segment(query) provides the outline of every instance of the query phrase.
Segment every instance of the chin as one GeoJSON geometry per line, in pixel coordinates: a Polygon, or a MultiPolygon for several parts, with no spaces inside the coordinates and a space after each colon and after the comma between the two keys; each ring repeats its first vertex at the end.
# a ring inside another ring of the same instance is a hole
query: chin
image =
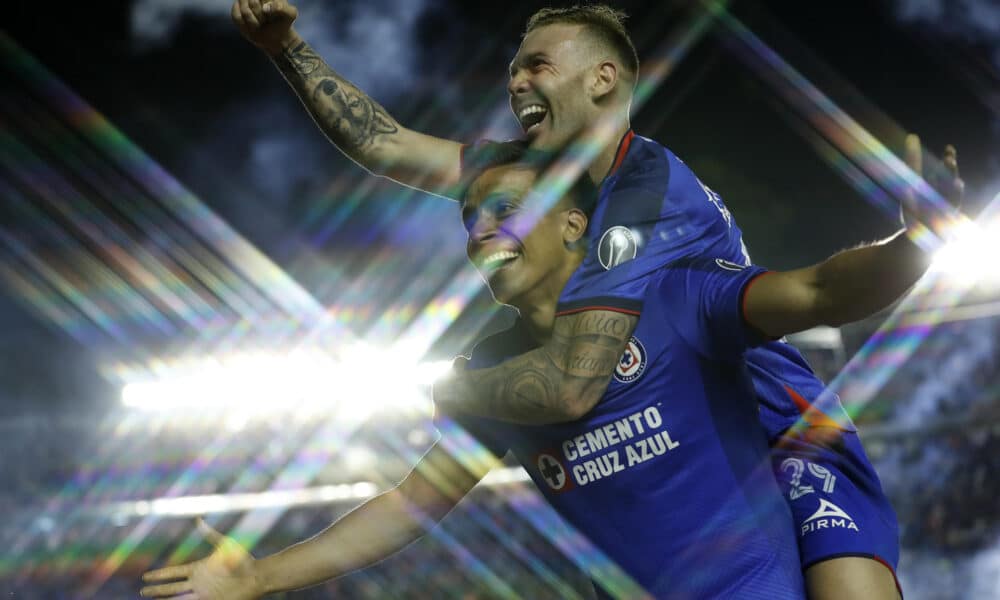
{"type": "Polygon", "coordinates": [[[546,151],[556,151],[562,148],[561,142],[547,124],[543,124],[540,130],[527,134],[529,145],[532,149],[546,151]]]}
{"type": "Polygon", "coordinates": [[[511,300],[511,295],[502,290],[495,289],[491,287],[490,290],[492,296],[497,303],[502,304],[509,305],[511,300]]]}
{"type": "Polygon", "coordinates": [[[500,304],[512,306],[516,306],[516,302],[518,295],[516,291],[507,286],[501,285],[491,285],[490,288],[491,293],[495,301],[500,304]]]}
{"type": "Polygon", "coordinates": [[[531,148],[535,150],[539,150],[548,152],[558,150],[559,146],[551,139],[551,135],[544,132],[539,132],[537,133],[529,134],[528,141],[531,148]]]}

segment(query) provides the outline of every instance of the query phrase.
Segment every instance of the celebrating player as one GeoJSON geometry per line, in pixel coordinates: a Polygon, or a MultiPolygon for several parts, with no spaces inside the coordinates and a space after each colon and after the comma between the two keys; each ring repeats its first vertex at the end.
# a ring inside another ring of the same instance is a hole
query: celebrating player
{"type": "MultiPolygon", "coordinates": [[[[617,12],[599,5],[579,8],[538,11],[531,21],[510,69],[511,106],[533,148],[557,150],[585,138],[601,149],[586,170],[593,181],[602,183],[588,238],[589,253],[563,290],[551,331],[540,347],[492,368],[464,371],[435,387],[435,399],[444,411],[473,412],[515,423],[546,424],[575,420],[589,413],[601,400],[639,314],[650,278],[664,265],[682,258],[718,258],[742,265],[750,264],[739,230],[721,199],[664,146],[636,135],[629,129],[629,108],[639,68],[636,53],[617,12]],[[608,322],[625,322],[625,328],[606,328],[608,322]]],[[[849,419],[837,403],[803,413],[824,388],[797,351],[786,343],[769,342],[748,351],[746,359],[761,406],[760,417],[774,450],[772,456],[797,522],[802,562],[813,598],[859,595],[896,597],[893,569],[899,556],[895,519],[849,419]],[[814,517],[835,510],[851,516],[855,527],[816,527],[814,517]],[[836,441],[824,445],[811,431],[835,429],[836,441]],[[803,435],[790,435],[789,428],[803,417],[809,427],[803,435]]],[[[474,165],[498,147],[488,142],[467,147],[406,129],[366,95],[332,70],[294,31],[295,8],[283,0],[241,0],[233,4],[233,19],[246,37],[269,54],[326,135],[346,154],[374,173],[441,195],[455,195],[462,177],[462,164],[474,165]]],[[[514,249],[501,260],[511,267],[525,258],[514,249]]]]}
{"type": "MultiPolygon", "coordinates": [[[[790,515],[767,465],[768,441],[763,428],[756,424],[757,394],[747,376],[747,348],[822,323],[841,323],[869,315],[892,302],[918,279],[928,264],[927,257],[900,232],[882,242],[842,252],[813,267],[778,273],[721,259],[684,259],[665,266],[649,279],[639,322],[602,401],[578,421],[532,427],[475,416],[460,416],[457,420],[499,455],[511,451],[558,512],[585,535],[639,583],[656,597],[801,598],[805,594],[790,515]]],[[[421,536],[427,519],[438,521],[486,474],[446,452],[439,440],[397,487],[362,504],[315,537],[257,561],[231,539],[207,529],[216,550],[204,560],[147,572],[142,596],[240,600],[312,585],[379,561],[421,536]]],[[[485,368],[536,347],[555,334],[552,324],[561,291],[588,253],[585,241],[594,192],[582,182],[538,219],[530,191],[539,179],[541,154],[515,151],[486,167],[466,192],[461,211],[468,230],[467,253],[497,300],[518,308],[521,317],[512,328],[480,342],[469,361],[469,369],[485,368]],[[521,258],[511,264],[502,258],[515,250],[521,258]]],[[[847,531],[858,527],[855,517],[824,503],[814,519],[845,522],[847,531]]],[[[604,322],[606,329],[627,327],[627,321],[604,322]]]]}

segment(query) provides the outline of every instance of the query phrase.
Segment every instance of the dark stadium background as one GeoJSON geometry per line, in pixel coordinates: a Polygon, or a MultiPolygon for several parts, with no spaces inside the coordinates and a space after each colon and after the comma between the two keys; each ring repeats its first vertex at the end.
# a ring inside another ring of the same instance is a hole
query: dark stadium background
{"type": "MultiPolygon", "coordinates": [[[[347,301],[327,278],[330,268],[353,286],[351,301],[362,307],[347,327],[361,337],[407,279],[386,255],[436,243],[441,252],[461,252],[462,234],[457,216],[435,207],[432,222],[412,208],[445,201],[403,193],[393,182],[375,181],[326,143],[267,59],[237,35],[225,2],[133,0],[80,3],[9,2],[2,31],[327,307],[347,301]],[[337,212],[347,197],[354,205],[347,217],[337,212]]],[[[946,143],[955,143],[968,192],[965,212],[975,216],[1000,190],[1000,10],[988,1],[732,2],[732,13],[890,149],[899,150],[902,129],[920,134],[927,149],[938,154],[946,143]]],[[[11,543],[0,554],[0,589],[22,598],[67,597],[131,525],[117,522],[102,542],[88,545],[95,525],[29,517],[34,507],[60,497],[83,469],[114,469],[115,453],[98,460],[106,418],[120,410],[121,383],[108,376],[105,364],[138,355],[168,355],[194,334],[179,327],[176,337],[137,330],[120,339],[99,332],[75,337],[37,311],[6,279],[0,282],[0,470],[7,482],[0,491],[0,507],[20,516],[0,524],[0,539],[11,543]]],[[[997,502],[997,377],[996,318],[984,317],[943,325],[859,417],[900,514],[906,548],[901,574],[909,598],[984,597],[951,591],[964,575],[978,573],[970,594],[1000,580],[997,502]],[[975,372],[958,387],[924,385],[955,359],[975,372]]],[[[632,121],[636,131],[666,143],[724,198],[742,228],[755,262],[779,269],[808,264],[843,248],[888,234],[896,227],[813,151],[803,132],[815,131],[738,57],[718,29],[698,41],[632,121]]],[[[484,105],[496,105],[524,22],[542,4],[411,0],[323,3],[315,0],[300,5],[306,36],[333,66],[384,105],[401,123],[432,134],[472,141],[481,135],[514,136],[513,119],[499,111],[483,123],[484,105]]],[[[439,542],[427,542],[365,576],[329,587],[368,598],[404,594],[407,590],[464,588],[488,598],[497,591],[455,575],[439,542]]],[[[154,432],[133,431],[121,448],[174,457],[162,468],[180,473],[209,437],[206,424],[171,430],[159,420],[154,432]]],[[[689,2],[617,2],[626,11],[641,58],[654,52],[669,30],[693,10],[689,2]]],[[[489,295],[479,292],[432,346],[429,355],[438,360],[467,349],[473,339],[510,318],[491,310],[489,295]]],[[[186,534],[190,520],[176,519],[161,525],[154,547],[111,577],[96,597],[119,597],[133,592],[141,567],[186,534]]],[[[290,511],[261,544],[272,549],[308,534],[350,505],[290,511]]],[[[246,426],[247,445],[234,454],[232,469],[307,425],[271,421],[246,426]]],[[[572,581],[578,577],[552,547],[510,522],[494,496],[482,495],[489,514],[572,581]]],[[[45,105],[6,69],[0,84],[0,132],[25,127],[11,108],[26,97],[45,105]]],[[[878,318],[843,329],[843,351],[850,357],[882,320],[878,318]]],[[[490,545],[455,517],[454,534],[490,564],[490,545]]],[[[412,435],[403,423],[382,431],[356,434],[358,446],[380,447],[386,437],[412,435]]],[[[386,482],[405,472],[405,452],[377,468],[386,482]]],[[[123,197],[108,197],[100,203],[111,219],[126,223],[123,197]]],[[[3,227],[27,238],[40,234],[5,210],[3,227]]],[[[134,489],[113,500],[147,499],[159,485],[143,486],[141,473],[134,489]]],[[[833,375],[844,359],[817,353],[820,368],[833,375]]],[[[23,268],[7,249],[0,258],[11,269],[23,268]]],[[[532,579],[517,571],[510,578],[525,587],[532,579]]],[[[982,270],[995,269],[995,257],[983,256],[982,270]]],[[[452,255],[444,269],[459,269],[452,255]]]]}

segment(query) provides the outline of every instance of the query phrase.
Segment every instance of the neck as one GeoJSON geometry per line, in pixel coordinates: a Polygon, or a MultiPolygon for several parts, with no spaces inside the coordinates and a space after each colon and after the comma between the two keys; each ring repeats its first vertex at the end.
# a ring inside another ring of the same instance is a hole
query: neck
{"type": "Polygon", "coordinates": [[[537,342],[544,343],[551,337],[558,299],[569,278],[582,262],[583,253],[573,253],[565,263],[551,273],[543,282],[517,301],[509,302],[519,311],[521,318],[529,333],[537,342]]]}
{"type": "Polygon", "coordinates": [[[591,163],[588,173],[595,185],[600,185],[613,165],[620,141],[630,128],[627,105],[623,110],[609,113],[600,117],[591,128],[581,136],[581,141],[587,145],[592,144],[601,149],[591,163]]]}

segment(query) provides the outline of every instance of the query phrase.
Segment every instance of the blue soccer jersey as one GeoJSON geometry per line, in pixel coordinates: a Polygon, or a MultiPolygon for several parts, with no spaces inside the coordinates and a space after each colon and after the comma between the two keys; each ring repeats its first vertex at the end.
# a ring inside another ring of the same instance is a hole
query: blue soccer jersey
{"type": "MultiPolygon", "coordinates": [[[[667,266],[650,276],[638,325],[603,399],[582,420],[544,426],[525,426],[466,416],[456,419],[498,456],[511,451],[559,513],[657,598],[803,598],[804,592],[791,513],[772,474],[767,438],[757,419],[758,406],[743,356],[748,343],[741,312],[742,292],[763,269],[707,260],[667,266]]],[[[536,346],[518,325],[483,342],[474,349],[468,368],[487,368],[536,346]]]]}
{"type": "MultiPolygon", "coordinates": [[[[869,556],[894,568],[898,560],[898,531],[895,517],[876,474],[857,439],[856,429],[835,395],[818,408],[812,404],[826,387],[796,348],[782,341],[769,341],[746,350],[744,357],[760,407],[758,417],[770,441],[775,473],[794,514],[803,567],[837,556],[869,556]],[[813,528],[822,501],[843,507],[852,517],[858,529],[813,528]],[[829,443],[830,435],[812,435],[819,427],[839,429],[843,438],[829,443]],[[799,433],[791,428],[802,420],[807,428],[799,433]],[[795,467],[803,465],[801,477],[795,467]]],[[[611,171],[601,184],[589,231],[589,249],[587,257],[565,286],[558,305],[559,315],[598,308],[641,315],[647,286],[663,266],[684,259],[716,257],[736,268],[751,264],[740,230],[720,197],[702,183],[678,157],[658,143],[628,131],[620,142],[611,171]]],[[[463,167],[475,167],[508,144],[486,141],[464,148],[463,167]]]]}
{"type": "MultiPolygon", "coordinates": [[[[720,258],[739,265],[749,265],[751,261],[740,230],[720,196],[699,180],[688,166],[664,146],[629,131],[621,141],[612,170],[600,187],[600,196],[592,217],[588,256],[566,285],[560,299],[557,313],[562,314],[595,308],[638,312],[649,275],[664,265],[681,259],[700,257],[720,258]]],[[[760,418],[771,440],[775,440],[800,419],[809,405],[803,398],[816,398],[823,387],[799,351],[781,341],[773,341],[752,350],[746,357],[762,404],[760,418]]],[[[838,401],[823,407],[831,413],[832,419],[815,410],[808,415],[818,424],[835,424],[852,431],[853,425],[838,401]]]]}
{"type": "MultiPolygon", "coordinates": [[[[719,258],[743,266],[751,263],[741,232],[720,196],[700,181],[686,164],[661,144],[628,131],[621,139],[610,174],[602,182],[589,229],[589,251],[583,263],[568,281],[559,300],[558,315],[601,308],[639,315],[649,277],[665,265],[681,259],[701,257],[719,258]]],[[[853,432],[854,427],[837,399],[819,411],[804,412],[824,387],[797,349],[781,341],[773,341],[748,351],[747,362],[761,401],[760,419],[772,444],[805,414],[812,424],[833,425],[853,432]]],[[[481,142],[463,149],[463,168],[474,168],[503,150],[504,145],[522,142],[481,142]]]]}

